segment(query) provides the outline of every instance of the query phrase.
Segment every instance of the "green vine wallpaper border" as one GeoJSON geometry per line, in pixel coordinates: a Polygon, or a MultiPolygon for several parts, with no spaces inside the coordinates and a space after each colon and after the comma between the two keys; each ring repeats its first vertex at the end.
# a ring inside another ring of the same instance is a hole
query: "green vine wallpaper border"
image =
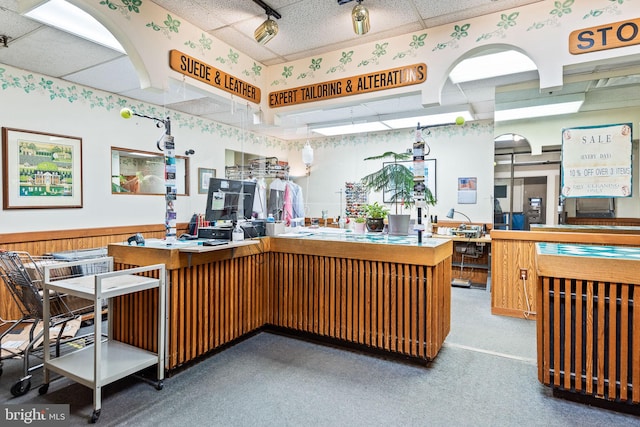
{"type": "MultiPolygon", "coordinates": [[[[115,113],[125,107],[131,108],[134,112],[148,116],[164,118],[168,115],[174,128],[185,128],[201,132],[202,134],[229,138],[262,147],[288,150],[293,149],[301,149],[307,139],[289,141],[257,134],[249,131],[182,113],[151,104],[139,102],[117,95],[62,81],[58,79],[6,67],[0,67],[0,90],[5,91],[16,91],[26,95],[46,96],[51,102],[81,103],[93,110],[102,110],[115,113]]],[[[355,145],[375,143],[393,143],[403,139],[412,140],[414,130],[404,130],[331,137],[315,138],[309,141],[316,148],[334,148],[355,145]]],[[[444,134],[457,137],[480,132],[492,131],[494,123],[478,123],[474,122],[461,127],[444,127],[431,130],[434,135],[444,134]]]]}
{"type": "Polygon", "coordinates": [[[138,102],[121,96],[100,91],[29,72],[24,72],[7,67],[0,67],[0,90],[5,91],[15,90],[27,95],[35,95],[46,96],[52,102],[65,101],[69,103],[81,103],[92,109],[99,109],[108,112],[117,111],[125,107],[131,108],[134,112],[152,117],[170,117],[174,128],[186,128],[199,131],[204,134],[227,137],[248,143],[266,147],[289,148],[288,142],[245,131],[239,128],[211,121],[150,104],[138,102]]]}

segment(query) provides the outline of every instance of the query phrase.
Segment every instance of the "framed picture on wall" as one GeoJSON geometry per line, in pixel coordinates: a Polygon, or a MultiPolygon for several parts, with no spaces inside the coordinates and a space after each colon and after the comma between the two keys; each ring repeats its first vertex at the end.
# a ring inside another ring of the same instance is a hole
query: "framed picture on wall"
{"type": "Polygon", "coordinates": [[[83,204],[82,165],[82,139],[77,137],[2,127],[3,188],[3,209],[81,208],[83,204]]]}
{"type": "Polygon", "coordinates": [[[207,168],[198,168],[198,193],[203,194],[207,194],[208,192],[210,178],[216,178],[216,170],[207,168]]]}

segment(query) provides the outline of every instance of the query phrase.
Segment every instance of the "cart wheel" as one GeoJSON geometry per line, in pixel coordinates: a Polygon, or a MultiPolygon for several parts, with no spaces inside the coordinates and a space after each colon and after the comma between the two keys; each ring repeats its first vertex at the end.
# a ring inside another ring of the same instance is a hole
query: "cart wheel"
{"type": "Polygon", "coordinates": [[[40,395],[46,394],[48,392],[49,384],[42,384],[38,391],[40,395]]]}
{"type": "Polygon", "coordinates": [[[93,424],[94,423],[96,423],[100,415],[100,410],[94,410],[92,414],[89,422],[93,424]]]}
{"type": "Polygon", "coordinates": [[[24,379],[26,380],[21,380],[14,384],[10,390],[13,396],[17,397],[21,396],[25,394],[30,390],[31,384],[30,379],[24,379]]]}
{"type": "Polygon", "coordinates": [[[156,390],[162,390],[164,384],[162,380],[160,380],[156,385],[156,390]]]}

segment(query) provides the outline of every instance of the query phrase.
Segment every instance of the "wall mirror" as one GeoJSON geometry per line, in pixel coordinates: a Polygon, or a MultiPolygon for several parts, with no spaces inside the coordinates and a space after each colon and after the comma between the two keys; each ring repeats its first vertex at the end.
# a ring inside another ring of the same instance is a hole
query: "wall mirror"
{"type": "MultiPolygon", "coordinates": [[[[111,179],[112,194],[132,194],[165,195],[164,169],[164,154],[160,153],[146,152],[115,147],[111,147],[111,179]]],[[[176,155],[176,186],[178,195],[188,195],[188,158],[176,155]]]]}

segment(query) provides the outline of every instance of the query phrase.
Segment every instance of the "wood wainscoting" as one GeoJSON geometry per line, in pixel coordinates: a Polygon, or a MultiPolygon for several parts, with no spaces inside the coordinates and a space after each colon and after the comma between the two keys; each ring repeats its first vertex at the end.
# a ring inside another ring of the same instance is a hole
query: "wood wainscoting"
{"type": "Polygon", "coordinates": [[[566,220],[566,224],[575,225],[586,225],[609,226],[622,226],[626,227],[635,226],[640,226],[640,218],[600,218],[568,217],[566,220]]]}
{"type": "MultiPolygon", "coordinates": [[[[126,241],[132,234],[141,233],[146,238],[163,238],[165,234],[165,227],[161,224],[157,225],[143,225],[81,229],[0,234],[0,250],[26,252],[33,256],[40,256],[52,253],[105,247],[110,243],[126,241]]],[[[0,279],[0,319],[7,321],[20,319],[22,312],[9,293],[4,283],[0,279]]],[[[178,224],[178,234],[186,232],[188,224],[178,224]]]]}

